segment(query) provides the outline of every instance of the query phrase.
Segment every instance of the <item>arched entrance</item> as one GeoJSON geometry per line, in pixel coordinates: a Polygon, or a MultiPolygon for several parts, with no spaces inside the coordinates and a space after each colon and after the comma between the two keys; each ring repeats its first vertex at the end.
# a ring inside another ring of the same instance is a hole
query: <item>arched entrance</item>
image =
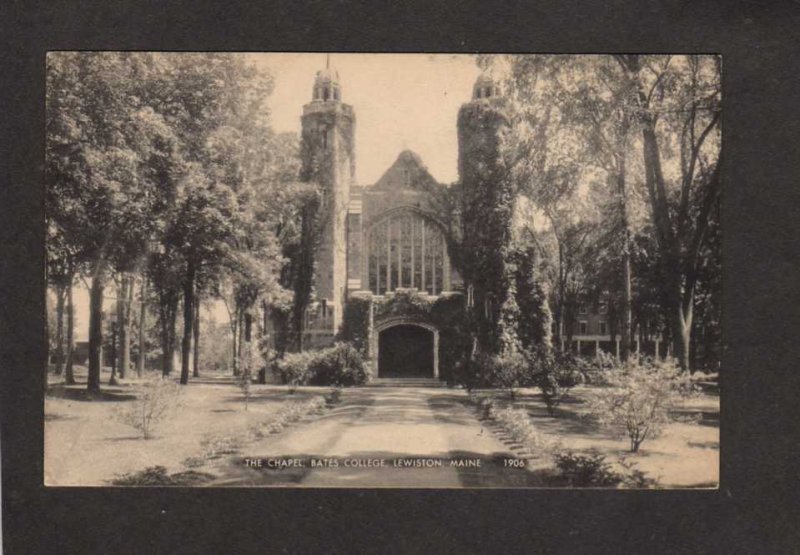
{"type": "Polygon", "coordinates": [[[388,328],[379,334],[378,377],[433,377],[433,333],[421,327],[413,325],[398,325],[388,328]]]}
{"type": "Polygon", "coordinates": [[[438,378],[438,350],[439,338],[438,330],[431,325],[404,321],[396,321],[376,327],[375,332],[374,351],[377,364],[377,376],[381,378],[438,378]]]}

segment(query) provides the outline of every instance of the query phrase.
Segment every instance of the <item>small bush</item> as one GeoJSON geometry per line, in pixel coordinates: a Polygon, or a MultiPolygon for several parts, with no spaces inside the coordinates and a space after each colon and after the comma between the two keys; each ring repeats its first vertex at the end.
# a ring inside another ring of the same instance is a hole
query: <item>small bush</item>
{"type": "Polygon", "coordinates": [[[333,347],[319,351],[313,362],[311,377],[309,381],[310,385],[330,385],[342,387],[347,386],[360,385],[367,382],[367,374],[361,354],[350,343],[336,343],[333,347]]]}
{"type": "Polygon", "coordinates": [[[524,353],[514,351],[496,355],[479,354],[470,364],[472,380],[468,384],[470,389],[477,387],[503,388],[508,391],[509,396],[512,400],[516,398],[516,390],[520,387],[527,385],[529,376],[529,365],[524,353]]]}
{"type": "Polygon", "coordinates": [[[555,464],[560,476],[568,486],[577,487],[615,487],[623,482],[624,476],[612,470],[611,464],[605,461],[605,456],[595,453],[586,455],[576,454],[569,451],[555,455],[555,464]]]}
{"type": "Polygon", "coordinates": [[[226,435],[228,436],[211,436],[204,439],[200,444],[204,449],[203,457],[206,459],[214,459],[225,455],[238,453],[241,446],[242,440],[234,436],[226,435]]]}
{"type": "Polygon", "coordinates": [[[185,467],[190,469],[197,468],[204,466],[206,462],[203,458],[197,457],[187,457],[182,463],[185,467]]]}
{"type": "Polygon", "coordinates": [[[264,364],[264,360],[260,352],[250,344],[244,351],[243,355],[239,360],[240,373],[237,379],[237,384],[243,393],[245,405],[245,410],[248,410],[249,402],[251,395],[251,387],[253,380],[253,376],[259,373],[264,364]]]}
{"type": "Polygon", "coordinates": [[[113,480],[111,484],[119,486],[187,486],[196,485],[208,482],[214,478],[213,474],[204,473],[191,470],[169,475],[165,467],[161,466],[149,467],[142,471],[125,474],[113,480]]]}
{"type": "Polygon", "coordinates": [[[539,388],[549,414],[554,415],[557,407],[568,394],[572,387],[582,382],[582,376],[580,370],[580,360],[568,353],[559,353],[548,350],[539,350],[529,354],[530,363],[532,370],[532,380],[539,388]]]}
{"type": "Polygon", "coordinates": [[[339,403],[341,399],[341,389],[335,387],[330,390],[324,399],[326,404],[330,407],[339,403]]]}
{"type": "Polygon", "coordinates": [[[626,363],[621,363],[607,374],[609,387],[598,390],[589,401],[590,415],[600,424],[628,435],[631,452],[637,452],[642,442],[649,438],[656,437],[661,433],[663,426],[671,420],[670,411],[678,406],[685,397],[693,395],[696,390],[689,375],[681,372],[679,368],[672,363],[632,357],[626,363]]]}
{"type": "Polygon", "coordinates": [[[513,439],[534,456],[546,455],[550,453],[559,446],[555,444],[547,441],[536,429],[530,421],[527,411],[523,409],[508,408],[500,410],[496,410],[492,407],[487,410],[491,417],[495,419],[509,434],[513,439]]]}
{"type": "Polygon", "coordinates": [[[123,403],[115,412],[115,418],[119,421],[130,426],[139,431],[144,439],[149,439],[157,426],[172,412],[179,406],[181,390],[179,385],[170,380],[159,378],[142,384],[135,400],[123,403]]]}
{"type": "Polygon", "coordinates": [[[283,383],[294,387],[308,384],[311,376],[311,369],[316,353],[311,351],[296,353],[286,353],[283,358],[277,359],[273,362],[273,369],[275,373],[283,383]]]}
{"type": "Polygon", "coordinates": [[[596,356],[588,360],[575,356],[570,353],[565,353],[574,358],[577,366],[583,378],[583,383],[591,385],[608,385],[608,373],[614,369],[619,363],[618,359],[614,355],[601,351],[596,356]]]}
{"type": "Polygon", "coordinates": [[[492,418],[495,408],[495,404],[494,400],[490,397],[481,395],[483,396],[477,396],[474,401],[478,408],[479,414],[482,419],[487,419],[492,418]]]}

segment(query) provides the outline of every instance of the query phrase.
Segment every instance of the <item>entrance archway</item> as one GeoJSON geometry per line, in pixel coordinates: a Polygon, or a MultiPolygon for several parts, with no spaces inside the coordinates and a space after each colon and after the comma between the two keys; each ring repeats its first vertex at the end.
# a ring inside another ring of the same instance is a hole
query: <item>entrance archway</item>
{"type": "Polygon", "coordinates": [[[433,378],[438,378],[438,330],[434,327],[429,325],[416,323],[398,322],[391,325],[385,325],[376,330],[375,353],[375,359],[377,363],[377,376],[383,378],[416,378],[420,377],[433,378]]]}

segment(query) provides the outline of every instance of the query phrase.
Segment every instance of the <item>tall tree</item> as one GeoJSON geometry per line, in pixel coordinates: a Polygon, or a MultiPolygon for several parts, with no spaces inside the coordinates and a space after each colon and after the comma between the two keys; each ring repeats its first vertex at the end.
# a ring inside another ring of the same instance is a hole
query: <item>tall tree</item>
{"type": "Polygon", "coordinates": [[[711,213],[719,197],[721,186],[720,172],[721,62],[719,56],[656,56],[620,55],[615,57],[636,92],[637,107],[645,172],[645,183],[665,280],[665,299],[670,316],[675,354],[683,369],[690,369],[690,350],[696,289],[703,260],[703,249],[706,244],[711,213]]]}
{"type": "Polygon", "coordinates": [[[154,152],[162,149],[167,130],[151,109],[142,104],[142,79],[135,60],[141,60],[144,56],[125,53],[62,53],[48,54],[46,173],[50,206],[54,222],[79,245],[79,259],[85,262],[91,280],[89,334],[89,374],[87,386],[90,390],[99,389],[100,382],[103,300],[106,283],[112,270],[125,268],[126,262],[137,259],[137,252],[154,226],[154,201],[157,197],[156,182],[148,178],[148,159],[154,152]]]}
{"type": "Polygon", "coordinates": [[[620,280],[615,280],[614,289],[620,292],[618,309],[621,331],[621,357],[626,360],[631,349],[632,335],[632,245],[634,201],[629,168],[633,153],[632,127],[635,123],[635,92],[629,81],[619,74],[619,67],[612,58],[604,56],[568,58],[557,80],[557,86],[563,91],[565,118],[574,126],[584,145],[580,152],[583,163],[596,169],[604,174],[607,187],[606,196],[611,202],[607,203],[604,218],[606,231],[602,241],[611,249],[609,261],[615,261],[620,280]]]}

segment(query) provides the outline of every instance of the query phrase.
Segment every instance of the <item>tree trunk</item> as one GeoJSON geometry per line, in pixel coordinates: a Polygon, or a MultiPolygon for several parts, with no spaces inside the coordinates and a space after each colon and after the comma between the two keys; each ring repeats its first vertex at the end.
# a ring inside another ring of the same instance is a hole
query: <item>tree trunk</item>
{"type": "Polygon", "coordinates": [[[554,311],[555,333],[555,343],[559,346],[559,350],[563,351],[564,342],[563,341],[563,315],[561,306],[559,302],[556,302],[554,311]]]}
{"type": "Polygon", "coordinates": [[[178,300],[177,297],[168,292],[160,295],[159,303],[160,308],[162,355],[162,375],[166,377],[172,374],[174,364],[175,340],[175,330],[178,300]]]}
{"type": "MultiPolygon", "coordinates": [[[[623,254],[623,298],[622,303],[621,326],[620,356],[623,361],[627,360],[631,351],[632,335],[632,277],[630,251],[629,241],[627,237],[626,240],[625,250],[623,254]]],[[[626,229],[626,235],[628,234],[626,229]]]]}
{"type": "Polygon", "coordinates": [[[690,352],[692,321],[693,317],[691,303],[686,311],[683,306],[678,305],[674,312],[673,323],[673,345],[674,355],[681,369],[688,372],[691,368],[690,352]]]}
{"type": "MultiPolygon", "coordinates": [[[[268,333],[270,317],[270,312],[269,307],[266,301],[262,301],[262,311],[263,316],[261,334],[262,345],[264,345],[264,354],[267,355],[267,347],[269,344],[268,333]]],[[[264,356],[262,362],[263,366],[259,369],[258,380],[258,384],[266,384],[266,376],[269,363],[269,356],[264,356]]]]}
{"type": "Polygon", "coordinates": [[[56,289],[56,336],[55,362],[56,366],[55,370],[55,374],[60,376],[63,373],[65,356],[64,341],[64,321],[65,299],[66,288],[63,286],[58,286],[56,289]]]}
{"type": "MultiPolygon", "coordinates": [[[[112,322],[111,353],[111,375],[109,379],[109,385],[118,385],[117,377],[118,363],[118,352],[117,348],[118,342],[118,328],[119,326],[118,321],[112,322]]],[[[117,315],[119,315],[119,299],[117,302],[117,315]]]]}
{"type": "Polygon", "coordinates": [[[45,316],[44,321],[44,337],[46,349],[46,353],[43,380],[43,389],[46,394],[49,383],[49,369],[51,353],[50,342],[49,307],[48,309],[49,301],[49,295],[45,294],[44,299],[45,316]]]}
{"type": "Polygon", "coordinates": [[[122,277],[122,295],[120,298],[120,307],[118,319],[119,340],[120,354],[119,377],[124,379],[130,366],[131,313],[133,298],[134,281],[132,274],[126,273],[122,277]]]}
{"type": "Polygon", "coordinates": [[[190,263],[188,267],[186,278],[184,284],[183,305],[183,321],[184,327],[181,352],[181,370],[180,383],[184,385],[188,384],[189,376],[189,370],[193,332],[194,316],[195,276],[194,266],[190,263]]]}
{"type": "Polygon", "coordinates": [[[144,374],[146,358],[146,342],[145,338],[146,316],[146,298],[147,276],[143,273],[142,275],[141,296],[139,318],[139,335],[138,339],[139,349],[139,356],[137,362],[137,377],[141,378],[144,374]]]}
{"type": "Polygon", "coordinates": [[[73,293],[72,280],[70,279],[67,289],[67,305],[66,312],[67,323],[66,338],[67,348],[65,364],[65,384],[70,385],[75,384],[73,365],[74,343],[74,316],[73,293]]]}
{"type": "Polygon", "coordinates": [[[244,336],[245,332],[244,325],[244,314],[241,308],[237,307],[236,310],[237,315],[238,337],[238,343],[234,345],[236,350],[235,357],[236,363],[234,376],[240,376],[242,369],[239,363],[243,358],[244,350],[244,336]]]}
{"type": "Polygon", "coordinates": [[[195,304],[193,338],[193,377],[199,377],[199,352],[200,330],[200,305],[199,298],[195,304]]]}
{"type": "MultiPolygon", "coordinates": [[[[102,343],[103,339],[102,323],[103,317],[103,297],[105,284],[102,269],[97,269],[94,274],[90,291],[89,345],[89,352],[87,389],[91,391],[95,391],[100,389],[102,343]]],[[[103,263],[99,261],[98,265],[103,263]]]]}
{"type": "Polygon", "coordinates": [[[238,319],[238,315],[234,314],[231,318],[232,346],[232,371],[234,376],[239,376],[238,367],[238,351],[237,344],[239,332],[238,319]]]}
{"type": "Polygon", "coordinates": [[[176,335],[176,325],[178,305],[177,298],[173,304],[168,325],[168,364],[167,362],[168,375],[171,375],[174,370],[175,356],[177,338],[176,335]]]}

